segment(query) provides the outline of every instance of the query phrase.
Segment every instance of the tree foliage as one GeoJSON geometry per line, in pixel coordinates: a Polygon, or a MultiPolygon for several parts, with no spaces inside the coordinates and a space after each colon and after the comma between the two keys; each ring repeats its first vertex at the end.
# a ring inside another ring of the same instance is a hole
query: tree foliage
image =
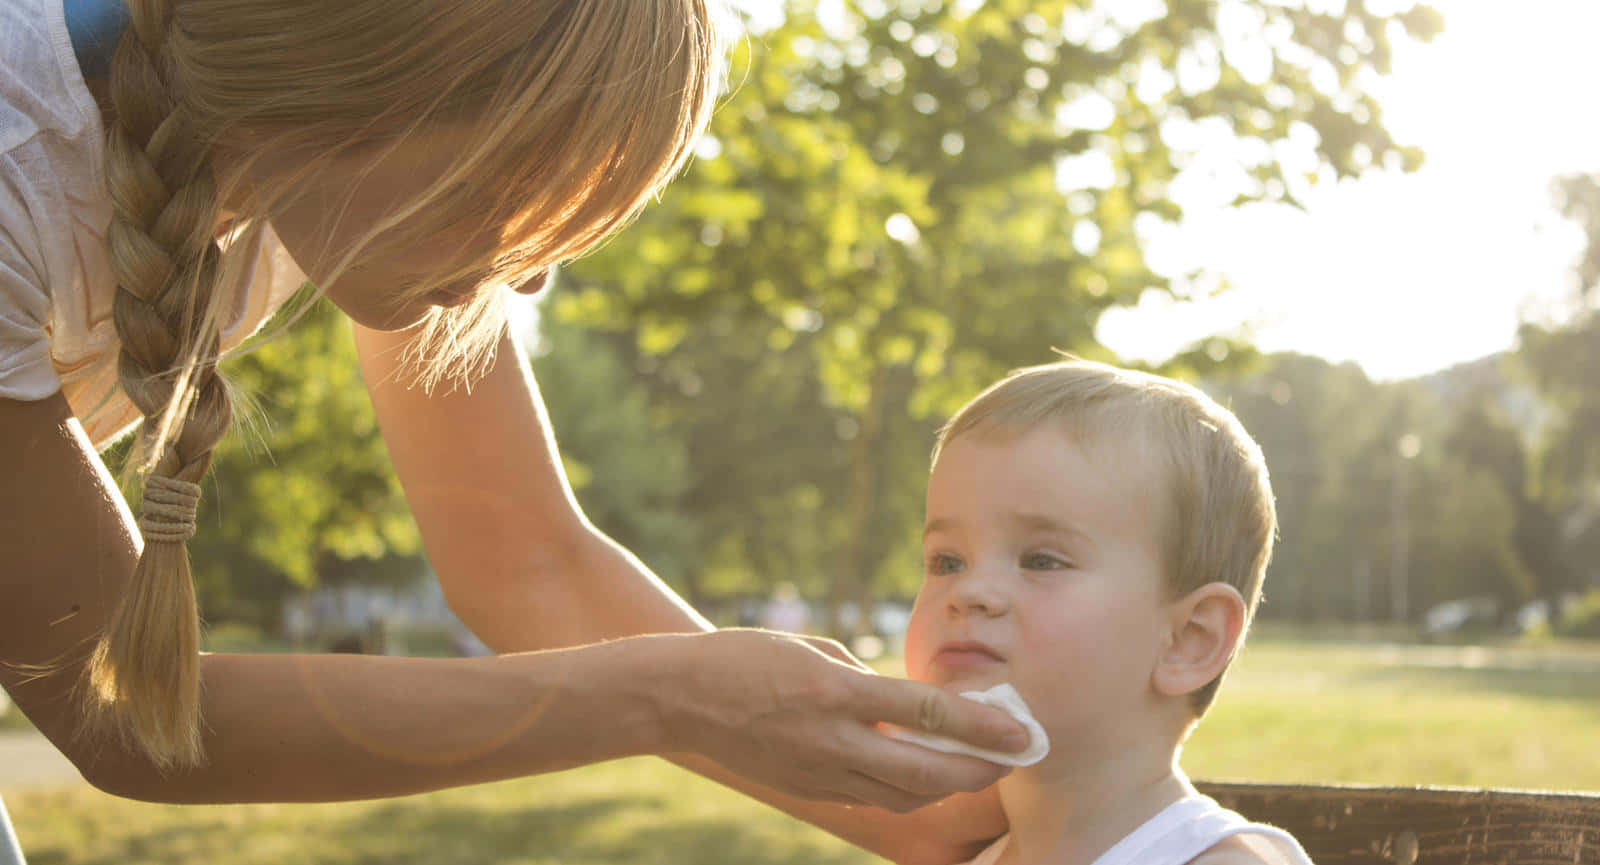
{"type": "Polygon", "coordinates": [[[1563,214],[1583,228],[1587,241],[1574,269],[1581,312],[1571,321],[1561,326],[1524,325],[1520,333],[1520,367],[1547,402],[1552,414],[1530,472],[1540,505],[1529,524],[1530,539],[1544,544],[1546,555],[1556,559],[1572,582],[1594,584],[1600,577],[1595,564],[1600,553],[1600,383],[1600,316],[1592,304],[1595,287],[1600,284],[1600,175],[1570,175],[1556,180],[1556,204],[1563,214]]]}
{"type": "Polygon", "coordinates": [[[383,444],[356,363],[348,324],[326,300],[312,307],[290,330],[224,365],[241,403],[236,409],[236,430],[217,450],[197,520],[199,529],[189,546],[202,607],[209,616],[273,622],[282,594],[345,578],[396,582],[414,579],[421,567],[421,542],[383,444]]]}
{"type": "Polygon", "coordinates": [[[1519,429],[1496,404],[1503,392],[1458,383],[1479,378],[1478,369],[1465,367],[1420,380],[1374,383],[1352,364],[1335,365],[1316,358],[1287,354],[1268,356],[1247,373],[1208,381],[1205,386],[1232,408],[1262,446],[1272,477],[1280,521],[1280,540],[1267,579],[1265,615],[1304,619],[1371,620],[1412,619],[1434,604],[1460,597],[1494,597],[1506,611],[1562,584],[1563,571],[1551,565],[1529,528],[1537,505],[1525,480],[1529,456],[1519,429]]]}
{"type": "Polygon", "coordinates": [[[1051,360],[1055,349],[1104,356],[1092,337],[1100,312],[1149,292],[1186,290],[1146,264],[1142,242],[1153,225],[1182,216],[1170,190],[1202,146],[1234,160],[1237,200],[1292,200],[1307,165],[1346,177],[1380,165],[1415,166],[1420,156],[1391,139],[1361,82],[1387,68],[1393,31],[1429,37],[1439,22],[1425,6],[1388,18],[1355,7],[1339,16],[1261,2],[1172,2],[1160,18],[1129,19],[1126,4],[1049,1],[907,2],[790,3],[780,26],[747,39],[735,64],[737,87],[718,114],[693,166],[634,227],[575,268],[551,311],[563,323],[624,335],[657,409],[690,444],[691,502],[704,521],[708,573],[722,562],[827,590],[834,602],[911,589],[918,574],[907,545],[920,519],[920,490],[933,430],[944,415],[1008,368],[1051,360]],[[801,477],[799,486],[770,479],[777,467],[801,477]]]}
{"type": "MultiPolygon", "coordinates": [[[[1143,252],[1153,226],[1182,217],[1174,192],[1196,171],[1230,177],[1229,198],[1292,201],[1309,179],[1415,166],[1421,156],[1391,139],[1363,83],[1388,67],[1391,38],[1427,38],[1440,22],[1425,6],[1383,17],[1356,3],[1337,16],[1272,2],[1172,0],[1158,19],[1128,18],[1129,3],[1052,0],[956,2],[791,2],[780,24],[741,45],[731,92],[689,171],[607,248],[571,267],[544,306],[543,338],[534,363],[571,478],[587,515],[701,605],[729,595],[764,595],[779,580],[839,603],[914,592],[928,455],[936,427],[953,408],[1010,368],[1053,360],[1057,349],[1112,360],[1092,337],[1100,313],[1153,291],[1185,294],[1191,281],[1152,269],[1143,252]]],[[[1374,383],[1354,367],[1212,340],[1179,355],[1161,370],[1196,380],[1234,408],[1266,449],[1278,496],[1283,538],[1268,581],[1266,614],[1318,619],[1412,617],[1436,601],[1484,593],[1511,605],[1578,580],[1539,553],[1575,549],[1562,533],[1593,488],[1597,409],[1591,333],[1525,332],[1530,381],[1564,408],[1550,438],[1531,437],[1523,420],[1436,381],[1374,383]]],[[[260,395],[272,428],[220,450],[194,554],[210,611],[361,570],[408,578],[421,553],[336,316],[319,308],[281,339],[229,366],[244,391],[260,395]]]]}
{"type": "Polygon", "coordinates": [[[1561,213],[1567,218],[1577,223],[1585,232],[1587,240],[1584,250],[1574,269],[1581,293],[1588,294],[1600,285],[1600,175],[1573,174],[1558,178],[1555,183],[1556,203],[1561,213]]]}

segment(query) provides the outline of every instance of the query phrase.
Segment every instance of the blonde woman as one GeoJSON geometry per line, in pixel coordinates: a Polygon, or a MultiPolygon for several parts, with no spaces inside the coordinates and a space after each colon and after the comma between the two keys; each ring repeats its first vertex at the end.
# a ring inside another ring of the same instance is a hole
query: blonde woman
{"type": "Polygon", "coordinates": [[[503,324],[503,290],[538,291],[550,266],[579,255],[620,227],[681,165],[715,102],[721,51],[711,0],[7,0],[0,8],[0,556],[0,684],[95,786],[118,795],[171,802],[318,801],[395,795],[547,771],[628,755],[664,754],[898,860],[953,861],[1002,829],[992,796],[962,797],[907,818],[839,803],[863,803],[902,812],[995,782],[1002,770],[980,761],[930,752],[877,734],[876,721],[941,730],[985,747],[1021,749],[1023,730],[1000,714],[925,685],[870,676],[834,645],[760,631],[714,632],[642,565],[586,522],[562,473],[536,388],[503,324]],[[306,274],[352,319],[360,363],[389,449],[452,607],[501,656],[456,660],[201,654],[185,548],[212,449],[230,425],[230,399],[214,363],[274,311],[306,274]],[[124,504],[96,451],[137,422],[142,493],[137,516],[124,504]]]}

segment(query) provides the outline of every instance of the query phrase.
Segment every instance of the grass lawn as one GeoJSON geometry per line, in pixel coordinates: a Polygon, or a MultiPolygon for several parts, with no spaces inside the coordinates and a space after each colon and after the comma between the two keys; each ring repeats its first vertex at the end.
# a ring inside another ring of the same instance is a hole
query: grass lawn
{"type": "MultiPolygon", "coordinates": [[[[5,710],[0,712],[0,732],[13,731],[22,731],[34,729],[28,721],[14,706],[5,705],[5,710]]],[[[4,700],[4,695],[0,692],[0,700],[4,700]]]]}
{"type": "Polygon", "coordinates": [[[27,794],[6,799],[30,865],[197,865],[204,862],[249,865],[313,862],[323,865],[373,865],[392,862],[437,865],[597,865],[613,863],[634,865],[745,862],[779,865],[863,865],[877,861],[872,856],[656,759],[623,761],[559,774],[395,800],[327,805],[276,805],[185,807],[148,805],[114,799],[90,790],[27,794]]]}
{"type": "MultiPolygon", "coordinates": [[[[266,863],[555,863],[869,863],[879,860],[654,759],[640,759],[535,778],[389,801],[321,806],[164,807],[125,802],[85,789],[6,795],[31,865],[266,863]]],[[[1600,721],[1600,657],[1589,650],[1547,651],[1477,656],[1472,651],[1301,641],[1268,631],[1257,635],[1224,688],[1218,704],[1185,750],[1183,764],[1197,778],[1316,782],[1415,783],[1600,790],[1600,766],[1590,744],[1600,721]]]]}
{"type": "Polygon", "coordinates": [[[1193,777],[1261,781],[1455,785],[1600,791],[1600,761],[1594,759],[1594,731],[1600,728],[1600,659],[1590,650],[1512,651],[1505,665],[1467,650],[1301,643],[1270,639],[1250,643],[1223,687],[1217,703],[1185,748],[1182,763],[1193,777]],[[1451,656],[1472,666],[1445,667],[1451,656]]]}

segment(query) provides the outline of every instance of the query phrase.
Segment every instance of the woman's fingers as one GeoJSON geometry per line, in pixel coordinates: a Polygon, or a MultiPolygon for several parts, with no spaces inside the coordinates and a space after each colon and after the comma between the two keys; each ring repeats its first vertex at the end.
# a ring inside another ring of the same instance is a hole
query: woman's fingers
{"type": "Polygon", "coordinates": [[[980,748],[1011,753],[1021,752],[1028,744],[1028,731],[1003,711],[968,700],[929,684],[885,677],[863,681],[863,693],[857,701],[863,720],[886,722],[914,730],[920,730],[963,741],[980,748]]]}
{"type": "Polygon", "coordinates": [[[858,735],[846,736],[845,746],[853,751],[858,772],[882,785],[873,789],[910,810],[929,804],[953,792],[975,792],[989,787],[1009,773],[1010,768],[973,757],[943,753],[883,736],[868,727],[860,727],[858,735]]]}
{"type": "Polygon", "coordinates": [[[948,793],[932,794],[913,793],[860,771],[853,771],[844,776],[840,793],[854,803],[881,808],[898,813],[908,813],[936,802],[948,793]]]}
{"type": "MultiPolygon", "coordinates": [[[[957,696],[934,686],[881,676],[864,682],[865,697],[855,701],[863,709],[862,720],[885,721],[901,726],[956,738],[986,749],[1013,753],[1023,750],[1028,742],[1027,730],[1003,712],[957,696]]],[[[804,641],[829,657],[862,672],[877,676],[875,672],[836,641],[818,637],[802,637],[804,641]]]]}
{"type": "Polygon", "coordinates": [[[976,758],[941,753],[883,736],[874,725],[885,722],[956,736],[981,747],[1021,750],[1027,733],[1000,711],[950,695],[937,687],[874,675],[836,643],[765,631],[735,630],[681,638],[694,649],[684,664],[667,662],[665,668],[678,671],[655,696],[664,711],[673,750],[693,750],[766,787],[808,798],[862,803],[905,813],[955,792],[983,790],[1009,770],[976,758]]]}

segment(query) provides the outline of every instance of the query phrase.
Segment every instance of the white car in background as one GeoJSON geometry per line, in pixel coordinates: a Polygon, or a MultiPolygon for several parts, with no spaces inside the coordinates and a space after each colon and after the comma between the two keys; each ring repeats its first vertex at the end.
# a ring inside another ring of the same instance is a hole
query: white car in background
{"type": "Polygon", "coordinates": [[[1423,616],[1423,631],[1426,636],[1433,637],[1454,633],[1468,627],[1494,627],[1498,621],[1500,610],[1499,602],[1491,597],[1468,597],[1441,603],[1429,609],[1423,616]]]}

